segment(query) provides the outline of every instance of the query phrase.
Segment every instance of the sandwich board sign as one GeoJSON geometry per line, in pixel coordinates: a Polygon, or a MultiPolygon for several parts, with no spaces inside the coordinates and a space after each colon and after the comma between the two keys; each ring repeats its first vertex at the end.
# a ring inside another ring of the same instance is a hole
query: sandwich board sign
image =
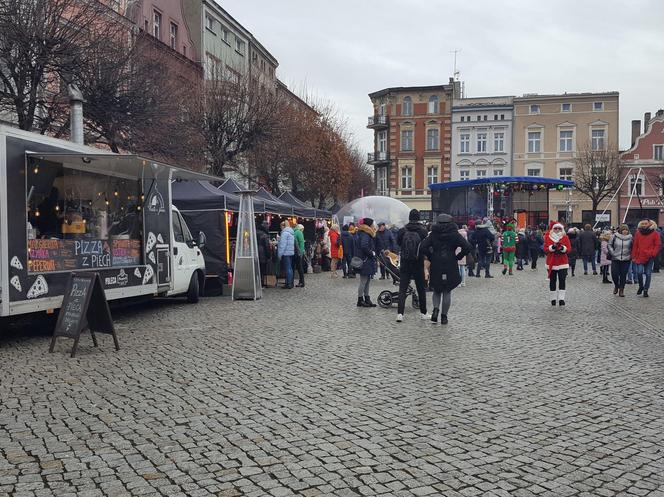
{"type": "Polygon", "coordinates": [[[119,350],[119,344],[114,328],[109,308],[101,282],[99,273],[71,273],[64,295],[60,311],[49,349],[50,354],[54,351],[55,342],[57,337],[73,338],[74,342],[71,353],[71,357],[75,356],[81,333],[86,330],[90,331],[94,346],[99,346],[94,332],[112,335],[116,350],[119,350]]]}

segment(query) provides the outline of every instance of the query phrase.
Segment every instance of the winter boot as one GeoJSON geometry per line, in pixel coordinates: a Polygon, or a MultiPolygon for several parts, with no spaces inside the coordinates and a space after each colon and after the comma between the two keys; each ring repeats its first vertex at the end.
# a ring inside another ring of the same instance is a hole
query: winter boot
{"type": "Polygon", "coordinates": [[[620,288],[618,293],[619,297],[623,297],[625,296],[624,293],[624,289],[622,288],[620,288]]]}
{"type": "Polygon", "coordinates": [[[502,269],[502,274],[504,275],[506,274],[508,270],[507,266],[504,266],[503,271],[502,269]]]}
{"type": "Polygon", "coordinates": [[[643,296],[644,298],[648,298],[649,297],[648,292],[648,290],[644,290],[643,292],[643,296]]]}
{"type": "Polygon", "coordinates": [[[431,315],[431,318],[430,318],[432,322],[437,323],[438,320],[439,310],[438,308],[434,308],[431,315]]]}
{"type": "Polygon", "coordinates": [[[613,294],[615,295],[618,294],[619,290],[620,289],[616,286],[614,286],[613,294]]]}
{"type": "Polygon", "coordinates": [[[550,291],[550,293],[551,305],[554,306],[556,305],[557,299],[558,294],[557,291],[553,290],[554,291],[550,291]]]}
{"type": "Polygon", "coordinates": [[[357,307],[364,307],[364,299],[361,297],[359,297],[357,303],[357,307]]]}
{"type": "Polygon", "coordinates": [[[566,290],[558,290],[558,305],[561,306],[565,306],[565,302],[566,290]]]}
{"type": "Polygon", "coordinates": [[[367,307],[376,307],[376,304],[372,302],[369,296],[365,296],[364,299],[364,306],[367,307]]]}
{"type": "Polygon", "coordinates": [[[441,317],[441,324],[444,325],[448,324],[448,319],[446,314],[442,314],[441,317]]]}

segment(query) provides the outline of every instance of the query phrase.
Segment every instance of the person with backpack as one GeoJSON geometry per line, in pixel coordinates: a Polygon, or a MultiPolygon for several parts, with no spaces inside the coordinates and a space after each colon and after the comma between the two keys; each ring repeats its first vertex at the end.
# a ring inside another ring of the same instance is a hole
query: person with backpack
{"type": "Polygon", "coordinates": [[[338,274],[337,272],[339,259],[341,242],[339,226],[334,223],[328,233],[330,244],[331,266],[331,278],[337,278],[338,274]]]}
{"type": "Polygon", "coordinates": [[[448,314],[451,303],[451,292],[463,281],[459,269],[459,261],[469,253],[472,247],[458,230],[451,215],[445,214],[439,214],[431,232],[420,245],[420,253],[431,261],[431,273],[430,284],[433,289],[433,311],[430,320],[436,324],[440,312],[440,323],[444,325],[448,323],[448,314]]]}
{"type": "Polygon", "coordinates": [[[305,243],[303,231],[305,227],[301,224],[297,224],[294,230],[294,266],[297,270],[299,279],[298,287],[305,287],[305,282],[304,276],[305,272],[305,243]]]}
{"type": "Polygon", "coordinates": [[[420,222],[420,212],[416,209],[412,209],[409,214],[409,221],[404,228],[399,231],[397,238],[397,243],[400,247],[400,279],[397,318],[397,322],[402,322],[405,309],[406,293],[412,279],[415,280],[419,302],[419,306],[422,319],[428,319],[425,286],[424,263],[424,258],[419,252],[420,243],[426,238],[428,234],[426,229],[420,222]]]}

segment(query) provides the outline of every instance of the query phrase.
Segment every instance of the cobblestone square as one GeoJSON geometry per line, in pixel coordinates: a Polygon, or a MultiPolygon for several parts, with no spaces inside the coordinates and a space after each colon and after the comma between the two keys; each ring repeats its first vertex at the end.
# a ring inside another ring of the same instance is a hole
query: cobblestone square
{"type": "MultiPolygon", "coordinates": [[[[306,289],[269,289],[260,302],[233,302],[227,298],[205,298],[196,306],[177,301],[161,301],[114,311],[121,350],[115,353],[109,336],[100,336],[100,349],[93,349],[89,336],[82,337],[77,358],[69,359],[70,341],[59,338],[55,354],[48,354],[49,333],[13,328],[0,337],[0,495],[20,497],[63,496],[369,496],[664,496],[664,319],[661,312],[664,278],[655,274],[650,299],[636,298],[634,287],[627,287],[627,298],[616,298],[598,276],[569,277],[567,308],[550,307],[544,270],[519,272],[513,277],[501,276],[495,266],[495,280],[473,279],[454,292],[449,326],[426,322],[409,306],[404,323],[395,323],[396,309],[356,309],[356,280],[330,280],[328,275],[309,275],[306,289]]],[[[389,281],[373,281],[372,296],[392,287],[389,281]]]]}

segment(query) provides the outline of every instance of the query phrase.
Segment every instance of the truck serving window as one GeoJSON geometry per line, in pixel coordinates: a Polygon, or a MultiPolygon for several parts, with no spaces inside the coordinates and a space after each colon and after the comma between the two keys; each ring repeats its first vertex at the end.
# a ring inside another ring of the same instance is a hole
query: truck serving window
{"type": "Polygon", "coordinates": [[[142,264],[142,203],[140,180],[115,174],[111,171],[107,174],[85,170],[84,165],[80,167],[69,167],[62,163],[29,157],[27,170],[28,256],[29,271],[35,273],[132,266],[142,264]]]}

